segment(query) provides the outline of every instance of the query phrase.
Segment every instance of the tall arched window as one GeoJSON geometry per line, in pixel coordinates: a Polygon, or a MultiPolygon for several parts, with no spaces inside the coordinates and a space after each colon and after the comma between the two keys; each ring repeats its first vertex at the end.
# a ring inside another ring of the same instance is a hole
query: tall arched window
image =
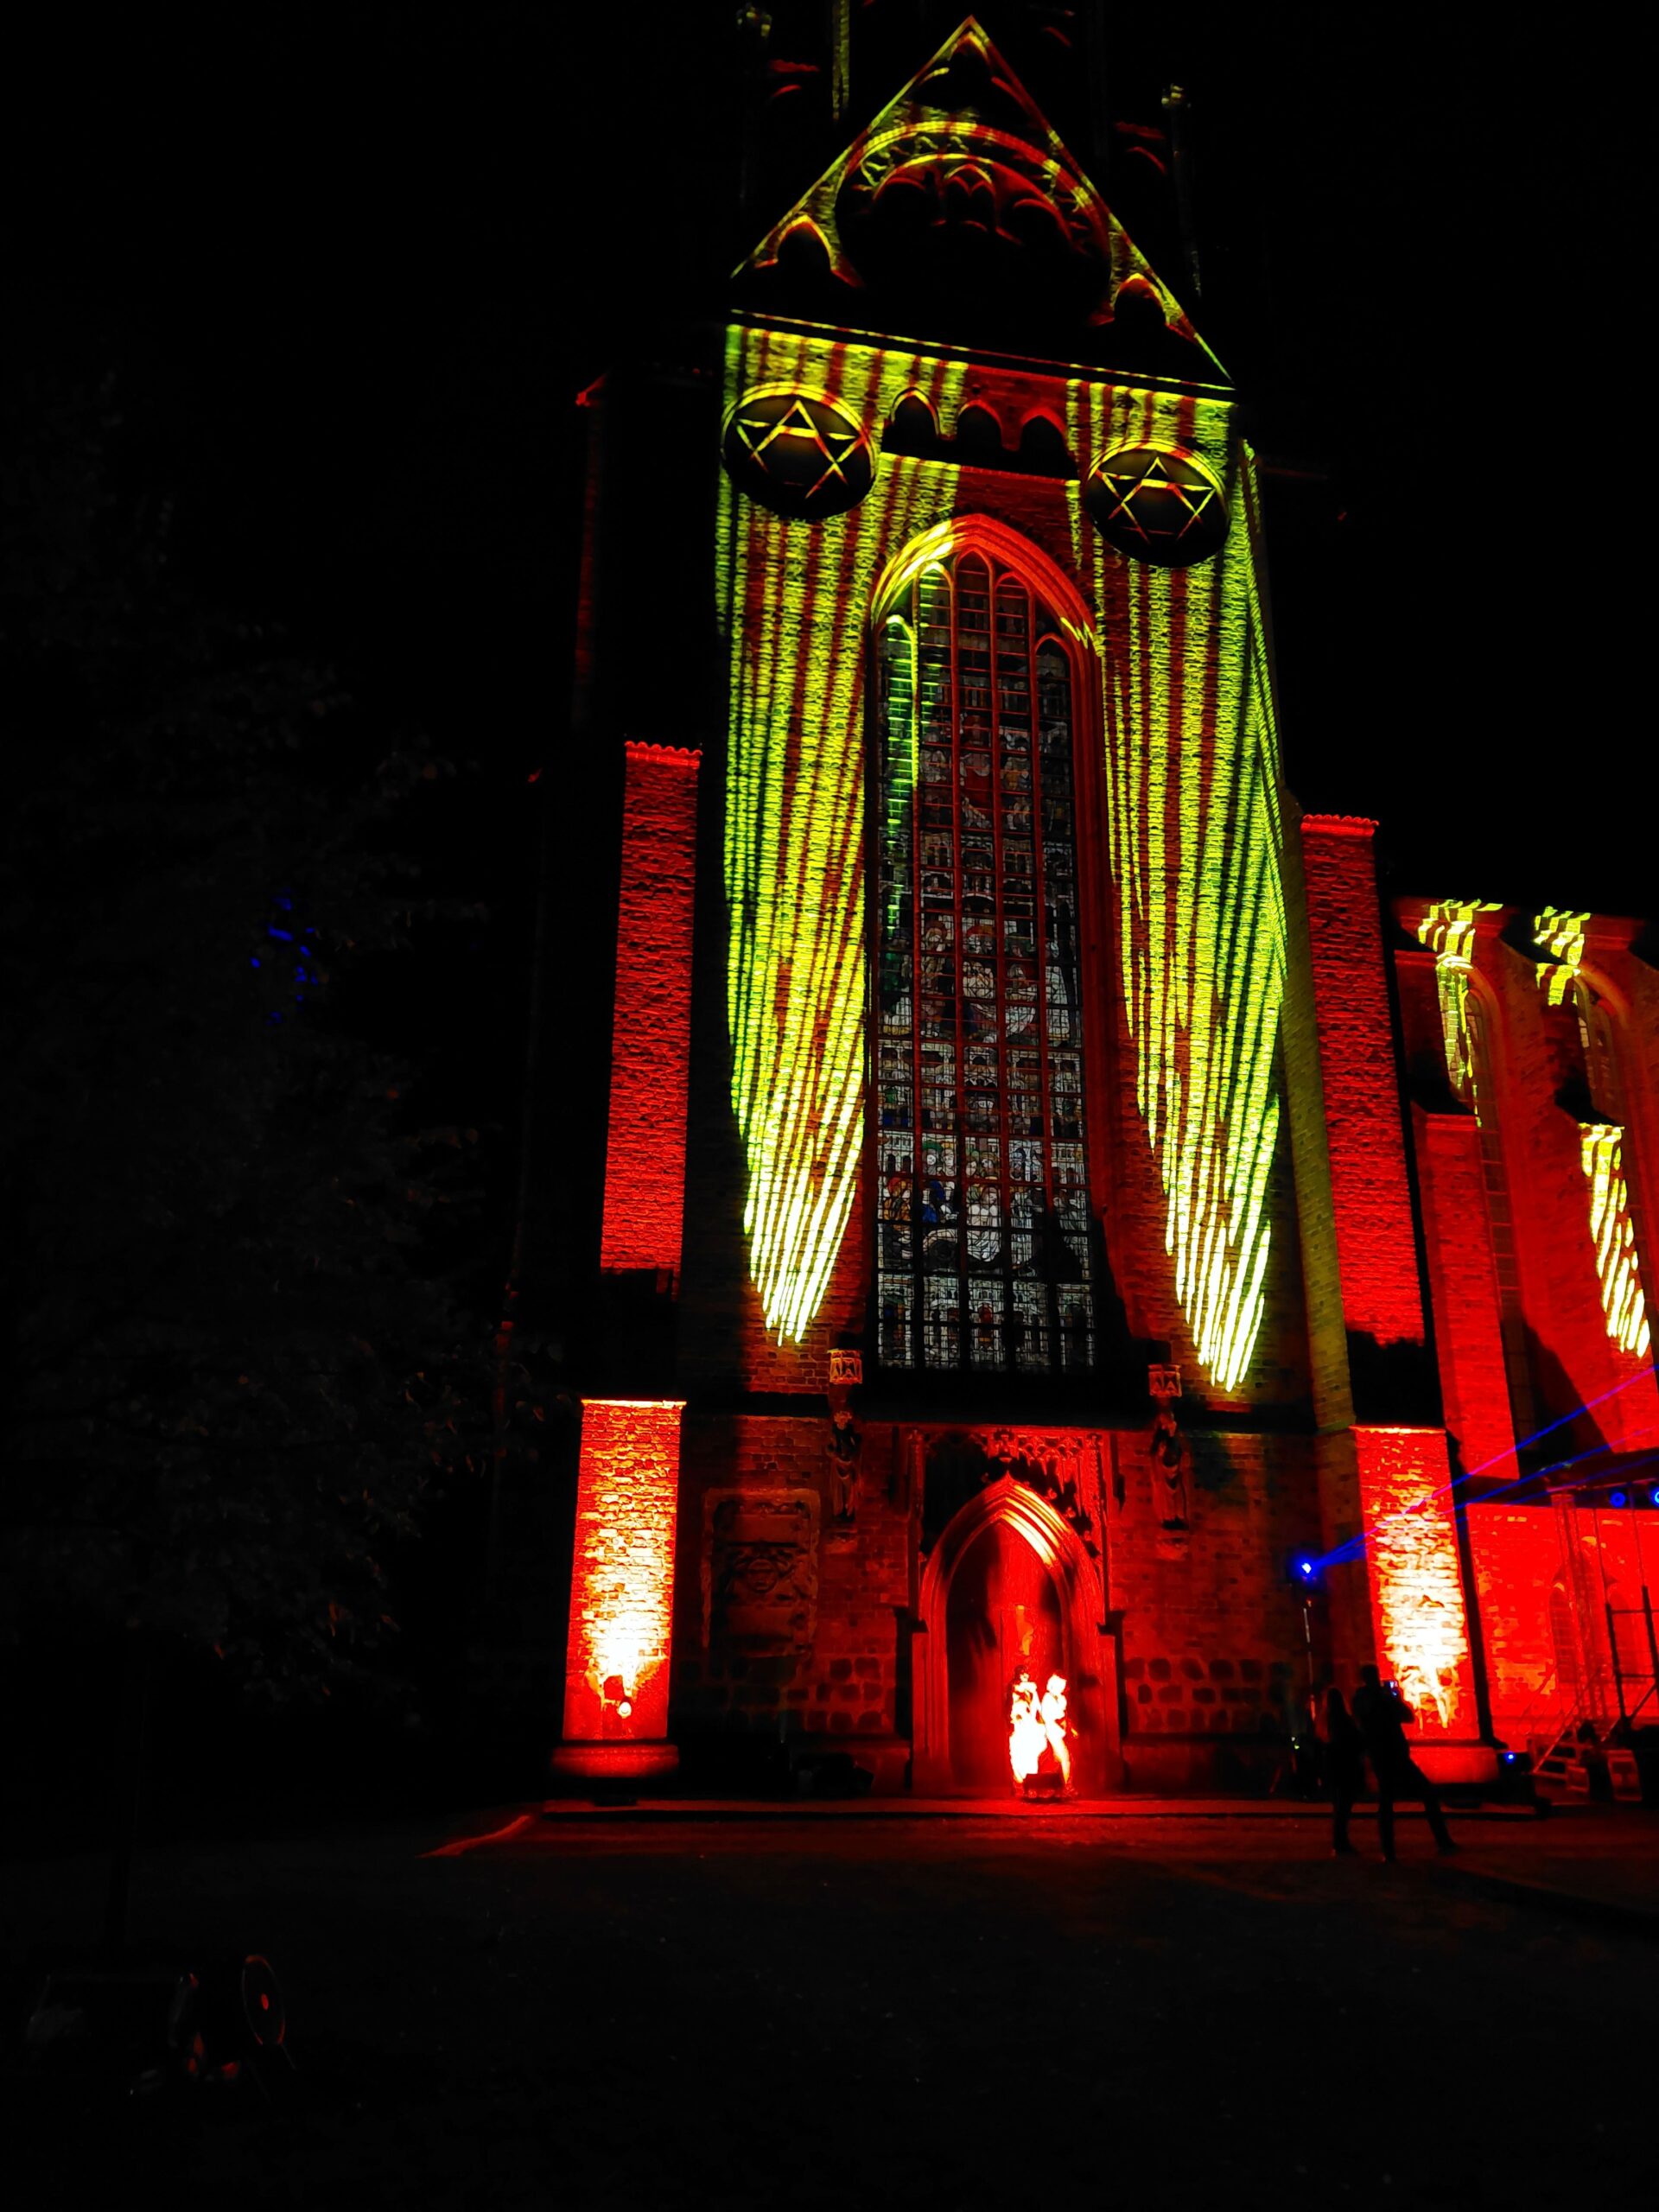
{"type": "Polygon", "coordinates": [[[883,613],[875,640],[876,842],[874,880],[878,1353],[888,1366],[1041,1372],[1090,1367],[1095,1344],[1087,1187],[1074,783],[1075,658],[1058,619],[1015,571],[977,550],[921,568],[883,613]]]}

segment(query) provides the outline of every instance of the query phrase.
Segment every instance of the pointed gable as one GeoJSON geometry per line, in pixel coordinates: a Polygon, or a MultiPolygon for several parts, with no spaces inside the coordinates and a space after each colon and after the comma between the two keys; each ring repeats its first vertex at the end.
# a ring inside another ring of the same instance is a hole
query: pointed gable
{"type": "Polygon", "coordinates": [[[1150,267],[979,23],[969,16],[756,246],[734,274],[738,305],[880,332],[982,345],[1065,361],[1114,365],[1211,385],[1225,378],[1173,293],[1150,267]]]}

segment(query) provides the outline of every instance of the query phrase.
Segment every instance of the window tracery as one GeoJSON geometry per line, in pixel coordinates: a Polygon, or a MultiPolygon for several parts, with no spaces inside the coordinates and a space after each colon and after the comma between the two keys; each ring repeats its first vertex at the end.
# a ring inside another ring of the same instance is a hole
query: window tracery
{"type": "Polygon", "coordinates": [[[882,623],[875,643],[878,844],[875,902],[878,1355],[888,1366],[1046,1372],[1092,1366],[1095,1330],[1086,1164],[1075,831],[1073,661],[1058,620],[1017,574],[990,556],[973,550],[921,569],[882,623]]]}

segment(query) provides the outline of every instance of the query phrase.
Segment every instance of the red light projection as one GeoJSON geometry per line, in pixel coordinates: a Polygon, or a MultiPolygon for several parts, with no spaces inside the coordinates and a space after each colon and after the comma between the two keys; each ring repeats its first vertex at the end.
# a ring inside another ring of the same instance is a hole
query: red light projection
{"type": "Polygon", "coordinates": [[[1503,1319],[1478,1126],[1471,1116],[1417,1113],[1417,1150],[1440,1374],[1447,1427],[1458,1440],[1464,1471],[1478,1468],[1496,1479],[1513,1480],[1515,1433],[1503,1339],[1503,1319]]]}
{"type": "Polygon", "coordinates": [[[1354,1433],[1378,1662],[1416,1713],[1420,1742],[1474,1737],[1478,1732],[1475,1694],[1445,1433],[1439,1429],[1356,1427],[1354,1433]]]}
{"type": "Polygon", "coordinates": [[[1376,824],[1363,819],[1309,816],[1301,825],[1310,931],[1314,1001],[1344,1324],[1383,1345],[1425,1341],[1376,892],[1372,841],[1376,824]]]}
{"type": "Polygon", "coordinates": [[[697,782],[700,753],[632,742],[626,748],[620,910],[615,974],[615,1011],[601,1266],[607,1270],[658,1269],[677,1275],[680,1266],[685,1161],[697,782]]]}
{"type": "Polygon", "coordinates": [[[677,1755],[666,1739],[682,1402],[587,1401],[584,1405],[576,1507],[563,1743],[554,1764],[567,1773],[640,1774],[671,1770],[677,1755]]]}

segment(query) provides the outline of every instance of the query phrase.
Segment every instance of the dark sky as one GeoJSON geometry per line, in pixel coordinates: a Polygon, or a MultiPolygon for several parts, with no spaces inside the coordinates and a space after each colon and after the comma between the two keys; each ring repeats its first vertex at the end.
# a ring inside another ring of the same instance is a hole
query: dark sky
{"type": "MultiPolygon", "coordinates": [[[[345,5],[83,13],[36,31],[12,60],[13,221],[30,348],[54,372],[113,373],[137,461],[177,493],[177,555],[216,590],[284,618],[389,712],[420,721],[444,749],[483,760],[482,817],[505,828],[494,867],[518,868],[511,822],[527,767],[554,742],[566,686],[573,394],[606,359],[718,275],[730,238],[729,2],[592,10],[482,0],[442,8],[345,5]]],[[[1600,18],[1501,8],[1379,10],[1108,8],[1124,58],[1107,73],[1132,108],[1179,77],[1196,105],[1209,331],[1249,398],[1262,453],[1309,472],[1274,493],[1269,542],[1289,774],[1306,804],[1382,816],[1389,866],[1402,889],[1654,911],[1649,734],[1637,687],[1647,610],[1637,596],[1649,501],[1625,393],[1644,278],[1634,248],[1638,111],[1613,71],[1590,83],[1600,18]]]]}

